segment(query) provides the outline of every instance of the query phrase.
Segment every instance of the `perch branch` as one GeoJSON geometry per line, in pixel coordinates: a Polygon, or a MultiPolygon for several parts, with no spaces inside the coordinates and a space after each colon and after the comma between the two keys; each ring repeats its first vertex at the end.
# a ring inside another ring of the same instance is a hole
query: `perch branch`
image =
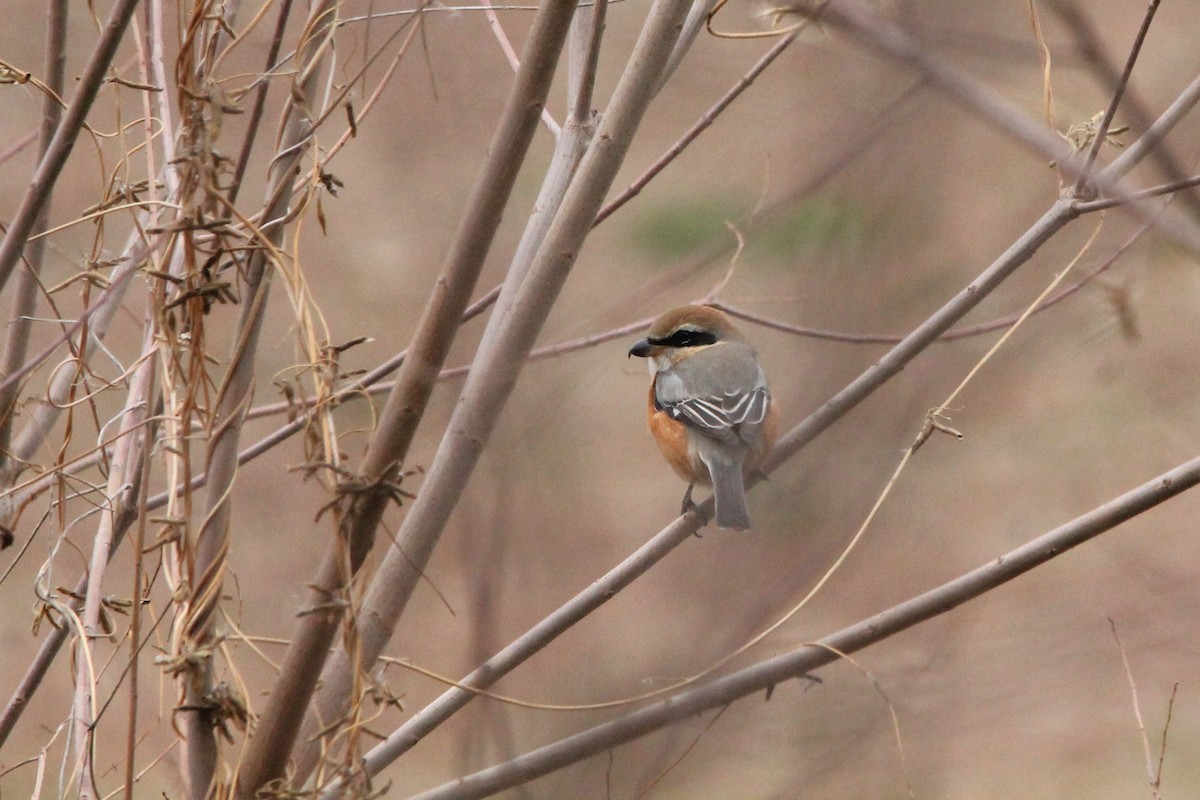
{"type": "Polygon", "coordinates": [[[1200,480],[1200,458],[1196,458],[953,580],[813,643],[764,661],[538,749],[510,761],[456,780],[412,797],[408,800],[473,800],[531,780],[703,712],[771,688],[838,660],[841,654],[851,654],[962,605],[1195,486],[1200,480]]]}

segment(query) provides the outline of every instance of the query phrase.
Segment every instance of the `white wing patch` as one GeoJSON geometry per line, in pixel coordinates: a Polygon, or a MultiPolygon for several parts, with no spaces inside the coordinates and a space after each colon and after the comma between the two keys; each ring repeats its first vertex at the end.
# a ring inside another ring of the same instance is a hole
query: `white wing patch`
{"type": "Polygon", "coordinates": [[[666,411],[675,419],[694,426],[718,438],[727,438],[735,428],[757,426],[764,421],[770,401],[770,393],[764,388],[759,388],[747,393],[739,392],[701,398],[692,398],[665,405],[666,411]]]}

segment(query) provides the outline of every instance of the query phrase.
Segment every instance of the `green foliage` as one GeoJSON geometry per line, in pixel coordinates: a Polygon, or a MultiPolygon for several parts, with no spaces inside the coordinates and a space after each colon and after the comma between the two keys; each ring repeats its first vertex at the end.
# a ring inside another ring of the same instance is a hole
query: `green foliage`
{"type": "Polygon", "coordinates": [[[638,218],[631,233],[630,243],[633,248],[649,258],[666,261],[674,260],[714,243],[718,238],[731,236],[724,221],[738,219],[743,215],[733,202],[708,197],[669,203],[646,209],[638,218]]]}
{"type": "Polygon", "coordinates": [[[659,261],[672,261],[713,245],[724,237],[733,237],[726,224],[731,221],[747,236],[747,256],[766,260],[786,260],[828,252],[856,253],[866,238],[869,223],[867,210],[855,200],[829,196],[819,196],[808,199],[763,226],[755,226],[744,211],[750,204],[707,198],[678,201],[647,209],[635,223],[630,238],[630,246],[646,257],[659,261]]]}
{"type": "Polygon", "coordinates": [[[862,205],[853,200],[827,196],[817,196],[804,201],[789,213],[765,226],[751,236],[751,246],[759,256],[772,259],[786,259],[836,251],[853,253],[858,251],[866,236],[868,224],[867,214],[862,205]]]}

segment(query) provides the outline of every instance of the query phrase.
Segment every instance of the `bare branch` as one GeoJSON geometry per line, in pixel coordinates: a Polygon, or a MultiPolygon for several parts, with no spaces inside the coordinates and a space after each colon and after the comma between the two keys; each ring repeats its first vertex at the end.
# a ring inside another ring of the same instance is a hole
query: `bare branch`
{"type": "MultiPolygon", "coordinates": [[[[1067,0],[1051,0],[1049,6],[1071,30],[1076,39],[1078,51],[1083,60],[1101,80],[1109,91],[1114,93],[1120,79],[1120,69],[1104,54],[1103,43],[1099,31],[1078,3],[1067,0]]],[[[1136,93],[1127,91],[1123,100],[1122,118],[1135,130],[1144,131],[1154,122],[1149,111],[1136,93]]],[[[1150,151],[1151,157],[1157,162],[1167,178],[1172,181],[1182,180],[1187,172],[1177,161],[1170,148],[1156,147],[1150,151]]],[[[1200,198],[1194,193],[1184,194],[1184,200],[1193,214],[1200,210],[1200,198]]]]}
{"type": "MultiPolygon", "coordinates": [[[[1005,131],[1034,151],[1052,160],[1073,181],[1081,175],[1082,165],[1077,155],[1064,140],[1033,120],[995,90],[973,79],[927,51],[916,38],[895,23],[883,18],[859,0],[840,0],[834,3],[816,3],[812,0],[797,0],[788,9],[802,15],[810,15],[843,30],[881,55],[915,69],[934,86],[999,129],[1005,131]]],[[[1200,97],[1199,77],[1139,140],[1099,173],[1089,173],[1088,179],[1100,191],[1117,196],[1127,196],[1136,187],[1117,187],[1116,182],[1166,135],[1200,97]]],[[[1177,214],[1167,213],[1157,217],[1155,224],[1194,252],[1200,252],[1200,226],[1177,214]]],[[[1152,216],[1154,212],[1132,203],[1129,209],[1144,220],[1152,216]]]]}
{"type": "MultiPolygon", "coordinates": [[[[376,488],[357,494],[346,508],[338,539],[325,554],[309,600],[313,607],[328,606],[328,599],[339,597],[369,551],[380,519],[391,497],[384,487],[396,478],[472,292],[534,132],[570,22],[573,5],[565,0],[555,0],[540,7],[512,90],[483,169],[408,352],[362,467],[364,485],[376,488]]],[[[332,639],[340,623],[340,613],[305,614],[284,660],[281,677],[243,758],[238,787],[239,795],[252,798],[261,786],[281,776],[332,639]]]]}
{"type": "MultiPolygon", "coordinates": [[[[269,81],[264,80],[256,87],[254,99],[241,149],[237,160],[228,194],[230,204],[235,202],[240,191],[249,162],[251,152],[258,133],[264,111],[269,81]]],[[[281,0],[275,29],[269,46],[264,69],[264,75],[268,74],[275,63],[282,45],[284,31],[290,16],[292,0],[281,0]]]]}
{"type": "MultiPolygon", "coordinates": [[[[25,249],[27,268],[18,274],[3,351],[0,355],[0,376],[6,376],[19,369],[26,356],[38,288],[37,277],[40,273],[46,242],[41,238],[34,238],[25,249]]],[[[48,6],[44,83],[51,92],[43,95],[41,124],[38,135],[38,161],[44,158],[48,151],[54,134],[62,118],[62,107],[57,98],[63,95],[68,14],[68,0],[53,0],[48,6]]],[[[14,383],[0,391],[0,454],[8,454],[16,401],[19,394],[19,385],[14,383]]],[[[30,234],[34,236],[47,229],[53,185],[47,189],[47,197],[34,221],[30,234]]],[[[8,458],[0,455],[0,476],[9,466],[2,463],[8,458]]]]}
{"type": "Polygon", "coordinates": [[[5,285],[24,248],[26,242],[73,148],[76,137],[83,125],[137,4],[138,0],[117,0],[98,40],[78,81],[78,87],[41,161],[0,245],[0,290],[5,285]]]}
{"type": "Polygon", "coordinates": [[[944,614],[1197,485],[1200,481],[1200,458],[1196,458],[953,580],[811,644],[754,665],[541,748],[509,761],[413,796],[408,800],[473,800],[521,784],[664,727],[804,675],[839,659],[838,653],[851,654],[934,617],[944,614]]]}
{"type": "Polygon", "coordinates": [[[1156,149],[1165,136],[1189,113],[1200,100],[1200,76],[1197,76],[1181,93],[1145,133],[1102,171],[1097,178],[1097,182],[1113,180],[1125,176],[1151,152],[1156,149]]]}
{"type": "MultiPolygon", "coordinates": [[[[802,337],[856,344],[892,344],[900,342],[903,337],[875,334],[857,334],[795,325],[775,319],[720,301],[713,301],[712,305],[735,317],[782,332],[802,337]]],[[[1140,227],[1106,259],[1075,282],[1050,296],[1036,306],[1033,313],[1041,313],[1073,295],[1109,269],[1150,227],[1149,222],[1140,227]]],[[[989,333],[1009,327],[1020,319],[1022,311],[981,323],[949,329],[936,340],[941,344],[989,333]]]]}
{"type": "Polygon", "coordinates": [[[231,488],[236,474],[238,449],[243,421],[252,391],[256,353],[270,284],[271,251],[282,241],[288,220],[292,182],[299,173],[301,161],[311,144],[314,123],[319,105],[316,101],[322,66],[327,59],[336,11],[336,0],[323,0],[312,7],[305,26],[299,72],[285,114],[278,152],[271,164],[264,205],[263,246],[251,252],[245,271],[241,311],[228,370],[219,392],[216,413],[218,423],[208,447],[207,462],[208,483],[204,506],[204,520],[198,535],[188,596],[178,622],[174,656],[187,658],[192,666],[183,673],[185,711],[182,716],[186,742],[189,789],[192,800],[207,798],[216,768],[216,709],[212,701],[213,675],[213,612],[219,600],[226,566],[231,488]]]}
{"type": "Polygon", "coordinates": [[[678,156],[732,104],[795,40],[801,31],[797,30],[781,38],[751,67],[736,84],[732,87],[686,131],[684,135],[626,189],[602,208],[597,214],[594,225],[598,225],[631,199],[640,193],[643,188],[678,156]]]}
{"type": "MultiPolygon", "coordinates": [[[[522,365],[563,284],[650,101],[688,5],[687,0],[657,0],[588,151],[515,296],[509,315],[493,314],[476,361],[420,493],[401,524],[396,545],[390,549],[370,585],[360,619],[358,650],[353,656],[339,648],[326,674],[354,675],[356,659],[366,666],[373,663],[390,637],[491,432],[515,384],[522,365]]],[[[345,685],[335,688],[335,696],[346,697],[345,685]]],[[[332,685],[325,680],[321,695],[332,685]]]]}
{"type": "Polygon", "coordinates": [[[1112,98],[1096,131],[1095,136],[1086,155],[1081,173],[1076,181],[1075,192],[1078,197],[1084,191],[1086,177],[1092,170],[1100,149],[1106,141],[1111,124],[1129,81],[1150,25],[1159,6],[1159,0],[1150,0],[1140,28],[1130,51],[1123,71],[1119,78],[1112,98]]]}

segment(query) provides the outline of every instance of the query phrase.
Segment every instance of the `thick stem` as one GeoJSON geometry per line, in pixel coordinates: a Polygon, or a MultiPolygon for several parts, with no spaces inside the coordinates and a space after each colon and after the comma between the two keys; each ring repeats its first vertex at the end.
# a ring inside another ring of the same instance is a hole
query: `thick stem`
{"type": "Polygon", "coordinates": [[[353,654],[339,648],[327,669],[322,691],[344,699],[357,665],[371,665],[389,640],[496,423],[535,340],[566,279],[650,101],[690,3],[685,0],[657,0],[595,136],[540,247],[515,294],[509,314],[493,314],[480,351],[419,495],[401,524],[396,541],[372,581],[359,618],[358,651],[353,654]],[[331,675],[343,683],[334,686],[331,675]]]}
{"type": "MultiPolygon", "coordinates": [[[[266,246],[252,252],[245,269],[245,282],[237,335],[226,376],[219,391],[216,414],[217,424],[208,448],[204,521],[197,537],[189,602],[180,624],[183,634],[181,645],[196,665],[184,674],[184,705],[187,710],[181,715],[186,743],[188,785],[192,800],[203,800],[208,796],[217,761],[216,712],[211,697],[213,682],[213,614],[220,597],[229,543],[230,495],[237,468],[238,447],[245,413],[252,395],[257,349],[269,292],[271,267],[266,246]]],[[[272,161],[265,200],[263,234],[272,250],[278,247],[285,233],[292,185],[299,174],[302,160],[311,144],[315,99],[336,16],[334,0],[323,0],[313,7],[306,24],[300,62],[301,68],[286,113],[277,156],[272,161]]]]}
{"type": "MultiPolygon", "coordinates": [[[[380,519],[392,496],[387,485],[394,480],[407,453],[480,272],[536,127],[570,22],[573,4],[565,0],[546,0],[539,9],[516,80],[490,148],[488,158],[418,327],[380,420],[362,468],[364,481],[375,488],[356,497],[345,512],[339,538],[327,550],[310,594],[311,606],[329,608],[331,599],[341,597],[372,544],[380,519]]],[[[306,613],[287,651],[280,677],[247,750],[239,772],[238,791],[241,797],[253,797],[261,786],[282,776],[326,655],[340,623],[340,612],[306,613]]],[[[316,758],[300,752],[300,775],[304,775],[316,758]]]]}

